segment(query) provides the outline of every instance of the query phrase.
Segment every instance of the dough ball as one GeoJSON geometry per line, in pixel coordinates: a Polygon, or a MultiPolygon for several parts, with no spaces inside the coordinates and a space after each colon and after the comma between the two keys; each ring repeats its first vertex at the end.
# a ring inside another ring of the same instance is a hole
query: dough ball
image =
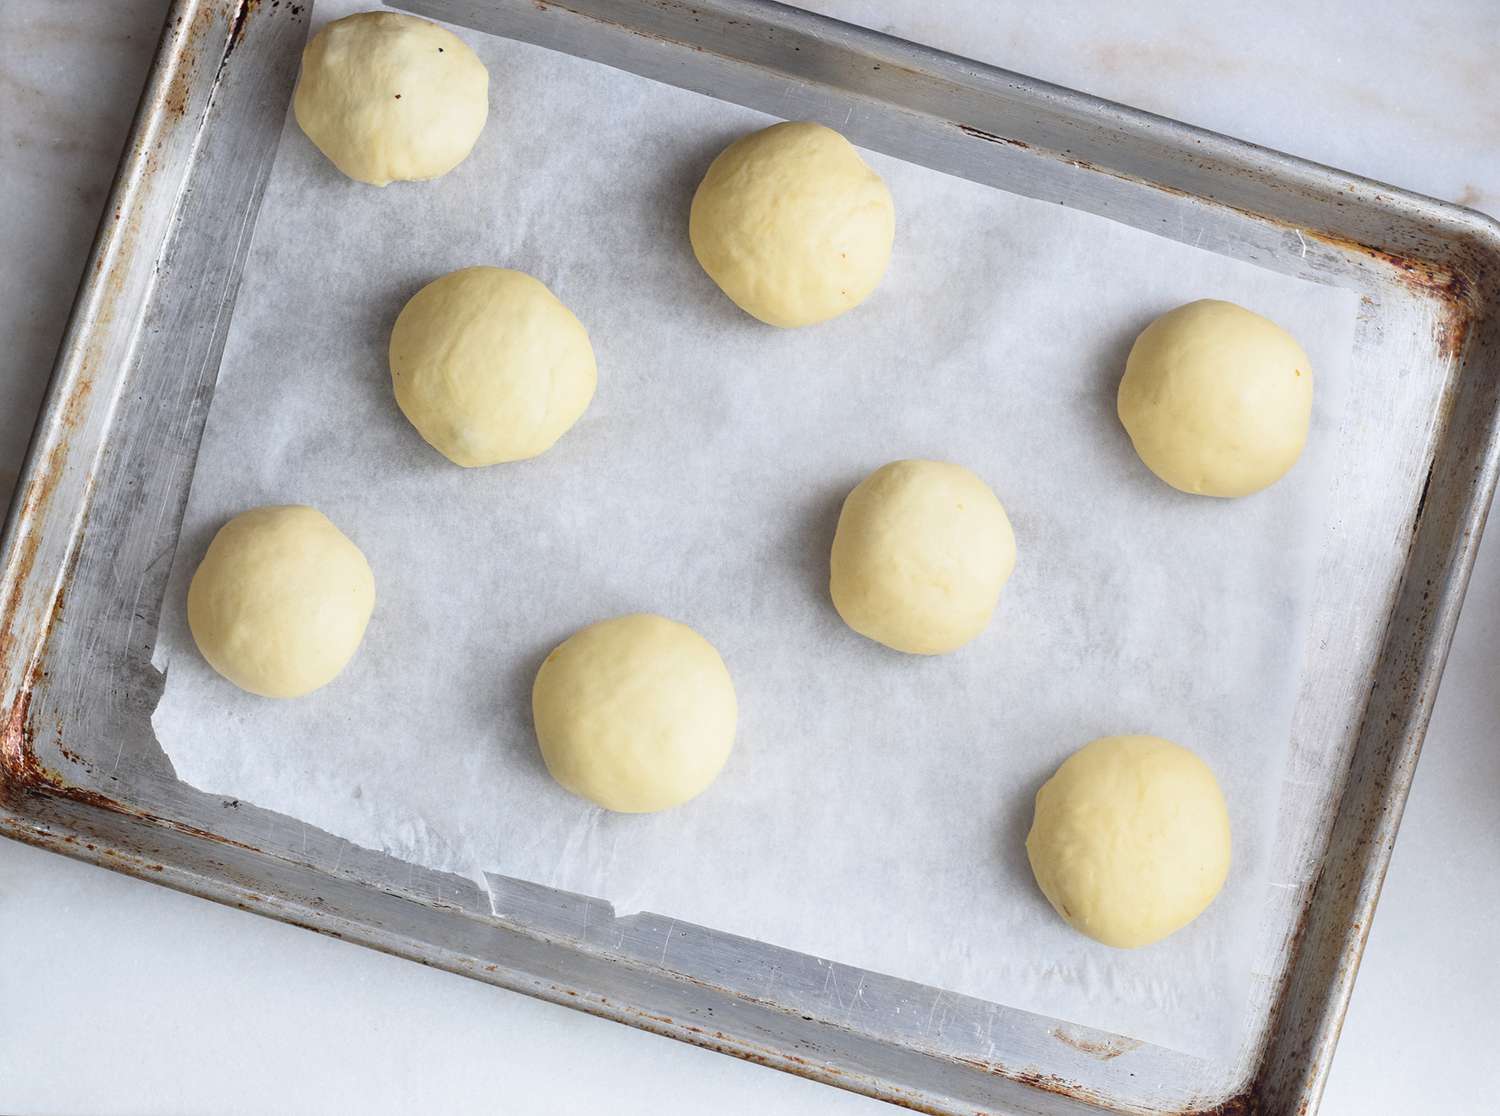
{"type": "Polygon", "coordinates": [[[888,188],[845,138],[835,131],[813,122],[781,123],[735,141],[712,162],[692,201],[689,230],[694,253],[705,271],[739,307],[765,323],[795,328],[827,320],[857,306],[875,289],[887,268],[894,236],[894,209],[888,188]]]}
{"type": "Polygon", "coordinates": [[[925,460],[901,460],[881,467],[855,487],[843,504],[832,548],[830,588],[834,605],[845,622],[857,632],[898,651],[920,654],[940,654],[955,650],[975,638],[987,625],[1017,558],[1014,535],[1002,505],[981,478],[959,465],[925,460]]]}
{"type": "Polygon", "coordinates": [[[533,691],[533,715],[540,748],[549,772],[565,788],[611,810],[635,814],[663,810],[694,798],[716,778],[731,752],[737,721],[736,695],[728,671],[714,647],[686,625],[652,614],[634,614],[603,621],[576,633],[551,652],[536,675],[533,691]]]}
{"type": "Polygon", "coordinates": [[[539,280],[518,271],[476,266],[451,273],[425,286],[404,306],[393,328],[389,353],[395,396],[402,411],[429,444],[460,466],[473,467],[531,458],[545,452],[579,419],[593,397],[597,380],[595,360],[587,332],[577,318],[539,280]]]}
{"type": "Polygon", "coordinates": [[[206,660],[220,674],[244,690],[267,697],[297,697],[326,685],[340,673],[359,647],[375,602],[374,576],[360,549],[316,509],[304,506],[272,506],[253,509],[234,517],[217,532],[191,581],[188,596],[188,621],[196,644],[206,660]]]}
{"type": "Polygon", "coordinates": [[[434,23],[408,15],[389,12],[363,12],[327,24],[306,45],[293,102],[296,121],[312,142],[348,177],[381,187],[392,181],[433,179],[450,171],[468,156],[484,127],[488,109],[488,72],[477,56],[461,39],[434,23]]]}
{"type": "Polygon", "coordinates": [[[1294,465],[1306,442],[1312,409],[1313,379],[1309,358],[1293,337],[1264,317],[1225,301],[1201,300],[1176,308],[1153,321],[1134,342],[1118,392],[1118,414],[1143,462],[1162,480],[1186,493],[1225,497],[1247,496],[1272,484],[1294,465]]]}
{"type": "Polygon", "coordinates": [[[1229,817],[1223,796],[1210,768],[1190,750],[1153,736],[1118,736],[1095,740],[1069,757],[1037,793],[1034,820],[1025,845],[1035,878],[1052,907],[1076,930],[1107,945],[1123,948],[1144,946],[1172,934],[1196,918],[1219,893],[1229,870],[1231,846],[1229,817]]]}

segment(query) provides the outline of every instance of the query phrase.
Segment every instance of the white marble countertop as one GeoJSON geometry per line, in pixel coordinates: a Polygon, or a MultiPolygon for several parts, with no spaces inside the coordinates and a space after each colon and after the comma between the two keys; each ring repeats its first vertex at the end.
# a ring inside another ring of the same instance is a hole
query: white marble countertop
{"type": "MultiPolygon", "coordinates": [[[[467,1112],[564,1113],[879,1113],[893,1108],[4,842],[0,844],[0,1110],[11,1113],[467,1112]]],[[[1481,0],[1417,6],[1371,0],[1276,4],[1169,0],[1127,5],[1101,0],[1022,5],[875,0],[816,0],[820,10],[1500,215],[1500,3],[1481,0]]],[[[1483,547],[1329,1084],[1324,1114],[1491,1112],[1500,1061],[1491,1036],[1500,983],[1495,922],[1500,906],[1500,700],[1500,540],[1483,547]]],[[[0,0],[0,440],[0,489],[8,490],[26,443],[167,0],[0,0]]]]}

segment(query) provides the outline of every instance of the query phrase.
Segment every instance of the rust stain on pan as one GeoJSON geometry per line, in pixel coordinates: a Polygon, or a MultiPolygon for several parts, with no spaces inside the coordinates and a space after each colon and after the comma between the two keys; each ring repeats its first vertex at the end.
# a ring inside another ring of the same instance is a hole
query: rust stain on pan
{"type": "Polygon", "coordinates": [[[21,692],[6,715],[0,731],[0,763],[7,777],[0,781],[0,790],[10,790],[12,786],[27,787],[50,781],[48,774],[35,759],[30,746],[29,714],[31,699],[31,690],[29,684],[21,692]]]}
{"type": "MultiPolygon", "coordinates": [[[[1472,298],[1472,286],[1466,276],[1456,271],[1392,253],[1382,249],[1352,242],[1342,242],[1342,246],[1365,254],[1388,265],[1397,271],[1403,282],[1416,290],[1434,294],[1447,300],[1466,301],[1472,298]]],[[[1326,241],[1331,238],[1320,237],[1326,241]]]]}
{"type": "Polygon", "coordinates": [[[71,785],[58,773],[38,761],[34,749],[30,713],[32,693],[36,679],[34,670],[0,724],[0,802],[8,802],[17,794],[43,792],[137,819],[217,844],[230,846],[253,852],[261,852],[256,847],[186,823],[132,807],[98,791],[71,785]]]}
{"type": "Polygon", "coordinates": [[[1089,1040],[1060,1028],[1053,1028],[1049,1032],[1055,1039],[1077,1051],[1105,1061],[1112,1060],[1141,1046],[1143,1041],[1122,1037],[1111,1037],[1100,1040],[1089,1040]]]}
{"type": "Polygon", "coordinates": [[[189,49],[183,52],[177,61],[162,102],[162,110],[169,118],[180,119],[186,115],[188,96],[191,74],[196,65],[196,52],[189,49]]]}
{"type": "Polygon", "coordinates": [[[199,54],[198,43],[208,31],[214,19],[215,12],[211,6],[203,6],[195,13],[187,40],[174,59],[172,74],[162,100],[163,110],[169,120],[181,120],[186,114],[192,76],[197,67],[199,54]]]}
{"type": "Polygon", "coordinates": [[[1357,253],[1388,269],[1399,283],[1416,294],[1435,298],[1441,306],[1434,334],[1438,355],[1448,361],[1457,360],[1462,352],[1478,309],[1474,278],[1459,270],[1396,254],[1380,248],[1307,230],[1306,235],[1342,251],[1357,253]]]}
{"type": "Polygon", "coordinates": [[[1031,145],[1021,140],[1002,136],[982,130],[972,126],[963,124],[956,124],[957,130],[969,136],[987,142],[1016,148],[1029,151],[1031,145]]]}
{"type": "MultiPolygon", "coordinates": [[[[980,1060],[957,1057],[950,1060],[1034,1089],[1101,1107],[1108,1107],[1109,1102],[1103,1095],[1058,1075],[1037,1070],[1012,1071],[980,1060]]],[[[1257,1101],[1248,1093],[1238,1095],[1209,1108],[1194,1105],[1175,1111],[1175,1116],[1252,1116],[1259,1111],[1257,1101]]],[[[1143,1042],[1122,1037],[1113,1043],[1097,1043],[1080,1040],[1054,1030],[1053,1036],[1081,1051],[1108,1060],[1140,1047],[1143,1042]]]]}
{"type": "MultiPolygon", "coordinates": [[[[12,570],[12,589],[0,610],[0,660],[9,660],[15,651],[14,628],[24,583],[31,579],[41,542],[41,533],[33,528],[22,535],[12,570]]],[[[44,466],[33,474],[22,497],[20,513],[17,522],[33,519],[42,505],[50,501],[59,481],[68,454],[68,443],[63,440],[57,442],[48,453],[44,466]]]]}
{"type": "MultiPolygon", "coordinates": [[[[0,775],[0,789],[13,780],[24,786],[60,786],[64,783],[59,775],[40,764],[35,757],[29,716],[32,691],[42,675],[38,656],[29,666],[18,695],[0,728],[0,775]]],[[[40,533],[34,530],[28,533],[23,546],[18,584],[5,605],[3,629],[0,629],[0,656],[8,657],[14,649],[13,624],[20,591],[19,582],[29,576],[35,561],[40,533]]],[[[81,556],[81,550],[75,546],[66,561],[60,587],[51,604],[51,614],[45,629],[50,636],[62,614],[67,588],[71,583],[81,556]]],[[[44,471],[43,480],[33,483],[32,489],[43,488],[48,497],[62,468],[59,464],[44,471]]],[[[65,459],[65,443],[59,443],[49,455],[65,459]]]]}
{"type": "MultiPolygon", "coordinates": [[[[242,0],[231,20],[227,42],[220,64],[221,70],[244,35],[248,19],[259,5],[259,0],[242,0]]],[[[293,14],[297,14],[298,8],[292,8],[293,14]]]]}
{"type": "MultiPolygon", "coordinates": [[[[186,115],[192,78],[200,63],[200,47],[217,22],[223,8],[213,5],[203,5],[196,12],[184,43],[175,58],[173,74],[162,99],[164,113],[169,120],[180,120],[186,115]]],[[[248,19],[260,5],[260,0],[242,0],[228,16],[228,33],[219,63],[220,72],[243,37],[248,19]]],[[[300,7],[291,7],[293,15],[300,11],[300,7]]]]}
{"type": "Polygon", "coordinates": [[[1259,1103],[1251,1094],[1245,1093],[1234,1097],[1214,1107],[1181,1114],[1183,1116],[1256,1116],[1261,1110],[1259,1103]]]}
{"type": "Polygon", "coordinates": [[[1014,1080],[1029,1087],[1057,1095],[1098,1103],[1097,1095],[1085,1090],[1081,1090],[1075,1085],[1056,1075],[1032,1071],[1024,1071],[1010,1076],[1014,1080]]]}
{"type": "MultiPolygon", "coordinates": [[[[94,796],[111,809],[130,813],[147,821],[159,824],[185,834],[203,839],[210,842],[242,849],[252,852],[262,852],[258,847],[179,821],[140,811],[129,810],[103,795],[94,796]]],[[[73,793],[70,788],[69,795],[73,793]]]]}
{"type": "MultiPolygon", "coordinates": [[[[948,1110],[933,1107],[908,1090],[887,1084],[876,1087],[874,1082],[860,1075],[850,1074],[826,1062],[787,1052],[771,1052],[746,1046],[725,1033],[678,1021],[670,1017],[644,1012],[632,1012],[633,1018],[644,1028],[711,1050],[817,1082],[838,1084],[908,1110],[933,1116],[944,1116],[948,1110]]],[[[976,1116],[986,1116],[982,1110],[976,1110],[976,1116]]]]}
{"type": "MultiPolygon", "coordinates": [[[[66,404],[61,419],[62,424],[70,431],[75,431],[85,415],[85,406],[94,388],[93,376],[97,363],[97,354],[91,352],[84,365],[84,373],[66,404]]],[[[63,462],[60,458],[55,462],[56,468],[60,472],[63,462]]],[[[108,312],[113,313],[114,306],[111,301],[108,312]]],[[[110,293],[117,294],[118,290],[110,293]]]]}
{"type": "MultiPolygon", "coordinates": [[[[946,1116],[947,1110],[930,1107],[908,1091],[887,1085],[876,1089],[865,1077],[851,1074],[818,1060],[790,1053],[773,1052],[744,1045],[722,1031],[709,1029],[655,1013],[625,1008],[630,1022],[643,1029],[750,1062],[823,1083],[836,1082],[854,1090],[909,1110],[936,1116],[946,1116]]],[[[607,996],[580,995],[576,990],[556,985],[549,985],[549,994],[573,998],[570,1006],[599,1017],[618,1020],[619,1016],[607,996]]],[[[974,1116],[986,1116],[985,1112],[977,1110],[974,1116]]]]}
{"type": "Polygon", "coordinates": [[[1104,1106],[1108,1103],[1102,1095],[1057,1075],[1034,1070],[1011,1071],[980,1060],[958,1057],[951,1060],[963,1065],[1004,1078],[1034,1089],[1095,1105],[1104,1106]]]}

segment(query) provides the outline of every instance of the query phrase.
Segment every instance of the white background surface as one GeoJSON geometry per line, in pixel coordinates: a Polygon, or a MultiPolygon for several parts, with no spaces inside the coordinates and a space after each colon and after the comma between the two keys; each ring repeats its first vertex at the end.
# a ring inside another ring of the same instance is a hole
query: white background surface
{"type": "MultiPolygon", "coordinates": [[[[665,1113],[880,1113],[885,1106],[172,893],[4,841],[0,845],[0,1109],[9,1112],[362,1112],[451,1111],[665,1113]]],[[[1423,7],[1349,1],[1316,5],[1219,5],[1210,16],[1201,3],[966,6],[821,0],[822,10],[1500,214],[1500,6],[1486,0],[1423,7]]],[[[1326,1114],[1489,1111],[1499,1062],[1492,1041],[1500,973],[1495,957],[1500,883],[1500,690],[1492,676],[1500,638],[1500,542],[1483,548],[1323,1107],[1326,1114]]],[[[0,428],[0,484],[19,462],[158,29],[166,0],[0,0],[0,428]]]]}

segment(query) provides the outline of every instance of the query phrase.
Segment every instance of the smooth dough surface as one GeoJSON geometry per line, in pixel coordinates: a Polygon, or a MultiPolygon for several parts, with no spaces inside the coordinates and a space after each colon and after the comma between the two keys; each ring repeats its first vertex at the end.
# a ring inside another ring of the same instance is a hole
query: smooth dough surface
{"type": "Polygon", "coordinates": [[[1055,910],[1076,930],[1111,947],[1135,948],[1160,940],[1191,922],[1213,901],[1227,877],[1231,852],[1230,826],[1226,803],[1211,769],[1190,750],[1153,736],[1118,736],[1095,740],[1068,758],[1037,793],[1034,820],[1025,845],[1037,883],[1055,910]]]}
{"type": "Polygon", "coordinates": [[[1294,338],[1274,323],[1233,303],[1202,299],[1175,309],[1154,320],[1134,342],[1118,392],[1118,414],[1143,462],[1163,481],[1186,493],[1223,497],[1247,496],[1272,484],[1292,468],[1306,444],[1313,402],[1313,375],[1309,358],[1294,338]]]}
{"type": "Polygon", "coordinates": [[[689,232],[694,253],[704,270],[737,305],[765,323],[796,328],[826,320],[856,307],[875,290],[887,268],[894,238],[894,208],[888,188],[845,138],[828,127],[803,121],[777,124],[732,143],[711,163],[691,205],[689,232]]]}
{"type": "Polygon", "coordinates": [[[974,639],[988,624],[1016,560],[1015,537],[1002,505],[982,479],[961,465],[925,460],[902,460],[882,466],[859,484],[845,500],[839,518],[830,560],[830,592],[837,611],[852,629],[895,650],[918,654],[938,654],[952,651],[974,639]]]}
{"type": "Polygon", "coordinates": [[[597,379],[594,354],[584,325],[540,281],[519,271],[476,266],[451,273],[423,287],[403,308],[392,331],[389,354],[395,396],[402,411],[428,443],[460,466],[475,467],[535,457],[550,448],[582,415],[594,395],[597,379]]]}
{"type": "Polygon", "coordinates": [[[688,626],[653,614],[631,614],[597,623],[573,635],[551,652],[539,670],[533,686],[533,715],[541,753],[551,774],[563,787],[609,809],[629,813],[653,812],[675,806],[697,796],[715,779],[729,757],[736,729],[737,703],[730,675],[714,647],[688,626]]]}
{"type": "Polygon", "coordinates": [[[293,102],[296,120],[306,135],[346,176],[381,187],[392,181],[430,179],[446,174],[466,158],[483,130],[488,110],[488,73],[482,62],[462,40],[433,22],[394,12],[363,12],[327,24],[306,45],[293,102]]]}
{"type": "Polygon", "coordinates": [[[375,603],[373,572],[358,547],[319,511],[307,506],[275,506],[252,509],[234,517],[217,532],[191,581],[188,594],[188,620],[196,645],[212,667],[240,688],[265,697],[286,698],[303,695],[333,681],[357,651],[375,603]]]}

